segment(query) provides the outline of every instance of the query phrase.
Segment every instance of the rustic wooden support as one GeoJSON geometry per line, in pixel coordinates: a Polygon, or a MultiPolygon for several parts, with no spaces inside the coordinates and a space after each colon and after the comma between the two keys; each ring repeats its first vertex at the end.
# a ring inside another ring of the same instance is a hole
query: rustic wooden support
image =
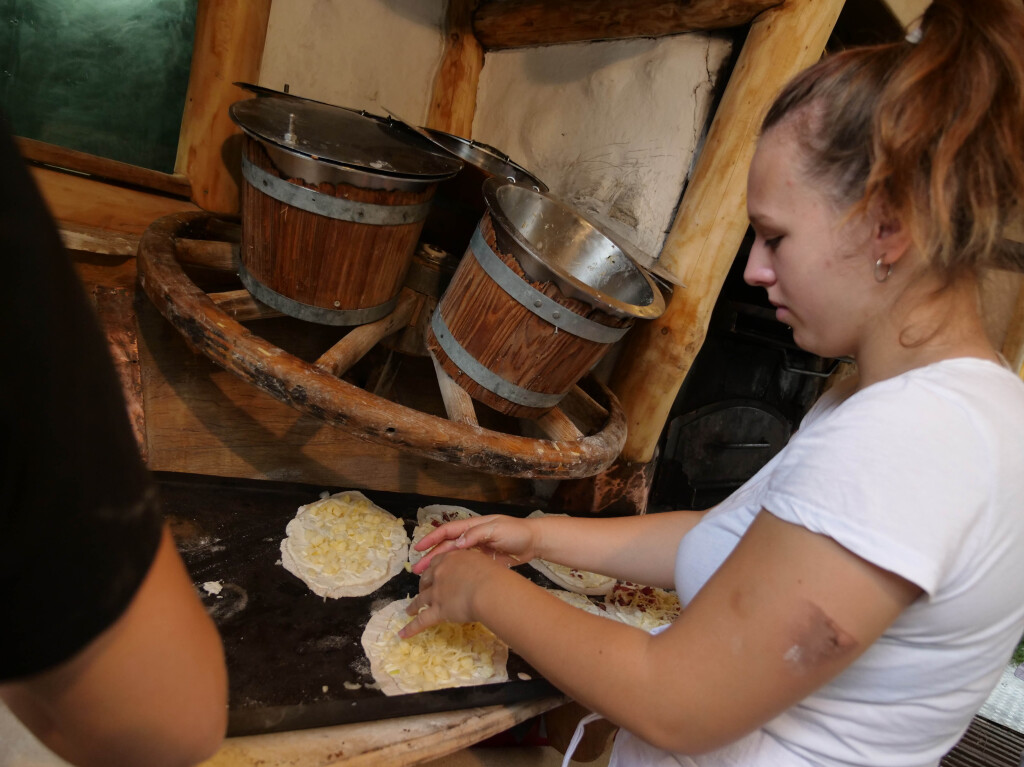
{"type": "Polygon", "coordinates": [[[247,383],[299,411],[360,438],[435,460],[457,464],[474,470],[510,477],[561,479],[592,475],[605,469],[618,454],[625,439],[624,417],[609,389],[595,381],[593,394],[610,413],[600,431],[569,443],[540,440],[454,422],[388,401],[331,375],[259,337],[219,310],[212,300],[185,275],[177,261],[176,242],[188,233],[200,233],[206,214],[172,215],[152,223],[143,236],[137,258],[141,285],[164,317],[187,339],[191,347],[247,383]]]}
{"type": "Polygon", "coordinates": [[[596,430],[607,417],[608,413],[605,409],[576,384],[566,395],[559,404],[559,408],[582,430],[586,433],[596,430]]]}
{"type": "Polygon", "coordinates": [[[17,138],[17,143],[22,156],[32,163],[57,169],[65,169],[87,174],[95,179],[144,188],[187,199],[190,194],[190,185],[183,175],[165,173],[27,138],[17,138]]]}
{"type": "Polygon", "coordinates": [[[395,308],[389,315],[377,321],[353,328],[343,338],[320,357],[315,363],[317,367],[336,376],[341,376],[383,338],[405,326],[413,316],[421,299],[417,294],[409,290],[402,290],[395,308]]]}
{"type": "Polygon", "coordinates": [[[474,405],[471,396],[451,378],[433,355],[430,355],[432,360],[446,412],[450,420],[459,423],[474,425],[478,424],[474,405]]]}
{"type": "Polygon", "coordinates": [[[492,0],[481,5],[473,16],[473,30],[481,45],[487,50],[599,40],[665,36],[691,31],[712,30],[745,25],[763,11],[781,4],[783,0],[562,0],[558,2],[543,0],[492,0]]]}
{"type": "Polygon", "coordinates": [[[237,259],[232,243],[213,240],[204,240],[182,239],[178,243],[179,261],[184,264],[222,271],[237,271],[237,259]]]}
{"type": "Polygon", "coordinates": [[[245,289],[235,290],[208,294],[210,299],[216,304],[219,309],[238,322],[282,316],[282,313],[259,302],[245,289]]]}
{"type": "Polygon", "coordinates": [[[572,440],[579,439],[583,434],[561,408],[554,408],[536,420],[539,427],[547,436],[554,440],[572,440]]]}
{"type": "Polygon", "coordinates": [[[611,383],[627,411],[629,433],[621,459],[641,464],[651,461],[675,397],[705,338],[711,312],[748,226],[745,204],[746,178],[763,115],[774,95],[792,76],[819,59],[843,5],[843,0],[789,0],[782,6],[766,11],[753,22],[661,254],[660,264],[687,285],[674,291],[665,313],[659,318],[634,328],[629,344],[618,361],[611,383]]]}
{"type": "Polygon", "coordinates": [[[449,0],[446,24],[446,40],[440,67],[434,85],[426,126],[465,138],[471,138],[473,120],[476,106],[476,94],[480,75],[483,65],[483,50],[472,32],[472,17],[478,0],[449,0]]]}
{"type": "Polygon", "coordinates": [[[233,102],[246,98],[248,94],[232,83],[237,81],[257,82],[272,0],[200,0],[197,13],[195,38],[189,82],[175,167],[176,172],[189,178],[192,202],[205,210],[220,213],[238,213],[239,207],[240,148],[231,142],[242,133],[231,120],[228,109],[233,102]]]}

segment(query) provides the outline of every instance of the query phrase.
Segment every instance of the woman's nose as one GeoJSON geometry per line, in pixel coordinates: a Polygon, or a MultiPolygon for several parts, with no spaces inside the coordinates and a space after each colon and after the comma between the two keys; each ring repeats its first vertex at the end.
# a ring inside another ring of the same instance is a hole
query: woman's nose
{"type": "Polygon", "coordinates": [[[751,286],[760,287],[767,287],[774,282],[775,277],[765,253],[766,249],[763,244],[755,242],[750,251],[743,274],[744,281],[751,286]]]}

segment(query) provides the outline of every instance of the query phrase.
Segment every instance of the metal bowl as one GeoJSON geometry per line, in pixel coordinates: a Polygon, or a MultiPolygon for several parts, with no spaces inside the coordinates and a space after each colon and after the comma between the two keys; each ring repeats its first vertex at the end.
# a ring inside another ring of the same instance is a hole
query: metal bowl
{"type": "Polygon", "coordinates": [[[529,277],[537,281],[553,281],[565,295],[578,299],[615,316],[653,319],[664,313],[665,301],[654,280],[629,253],[630,247],[618,241],[597,224],[585,218],[580,212],[549,194],[523,185],[493,178],[483,184],[484,198],[495,226],[495,236],[499,248],[512,254],[529,277]]]}

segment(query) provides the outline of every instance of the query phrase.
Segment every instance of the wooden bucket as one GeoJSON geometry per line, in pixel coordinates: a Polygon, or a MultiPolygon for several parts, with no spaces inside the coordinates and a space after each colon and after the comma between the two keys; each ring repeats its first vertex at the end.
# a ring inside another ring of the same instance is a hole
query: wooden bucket
{"type": "MultiPolygon", "coordinates": [[[[376,118],[325,105],[259,97],[249,112],[232,113],[246,131],[243,141],[242,229],[239,276],[254,298],[294,318],[329,325],[358,325],[373,322],[391,313],[396,303],[439,180],[453,176],[461,163],[449,157],[438,161],[431,172],[414,175],[374,173],[374,161],[358,155],[359,166],[329,161],[322,156],[330,151],[344,158],[375,147],[349,147],[335,137],[376,118]],[[252,126],[267,116],[268,104],[280,132],[283,109],[290,119],[278,140],[269,139],[270,130],[254,130],[252,126]],[[337,128],[295,120],[296,116],[337,123],[337,128]],[[304,131],[313,135],[310,141],[301,141],[304,131]]],[[[375,124],[366,143],[394,137],[383,132],[384,126],[375,124]]],[[[391,157],[379,161],[381,167],[394,167],[391,157]]],[[[381,151],[395,151],[382,143],[381,151]]],[[[398,144],[403,151],[415,149],[398,144]]]]}
{"type": "Polygon", "coordinates": [[[498,411],[515,417],[538,418],[551,410],[589,369],[593,367],[639,318],[650,319],[664,312],[664,299],[650,276],[613,240],[566,205],[548,195],[523,186],[493,179],[483,185],[488,207],[449,286],[435,310],[427,334],[427,347],[441,366],[470,396],[498,411]]]}

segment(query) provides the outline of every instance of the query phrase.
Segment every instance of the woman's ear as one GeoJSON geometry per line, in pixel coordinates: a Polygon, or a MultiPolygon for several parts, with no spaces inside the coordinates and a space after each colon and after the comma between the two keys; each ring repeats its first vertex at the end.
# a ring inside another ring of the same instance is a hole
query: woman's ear
{"type": "Polygon", "coordinates": [[[900,219],[886,212],[876,220],[872,235],[872,248],[874,257],[876,261],[880,259],[884,264],[891,266],[901,259],[910,250],[911,240],[908,228],[903,225],[900,219]]]}

